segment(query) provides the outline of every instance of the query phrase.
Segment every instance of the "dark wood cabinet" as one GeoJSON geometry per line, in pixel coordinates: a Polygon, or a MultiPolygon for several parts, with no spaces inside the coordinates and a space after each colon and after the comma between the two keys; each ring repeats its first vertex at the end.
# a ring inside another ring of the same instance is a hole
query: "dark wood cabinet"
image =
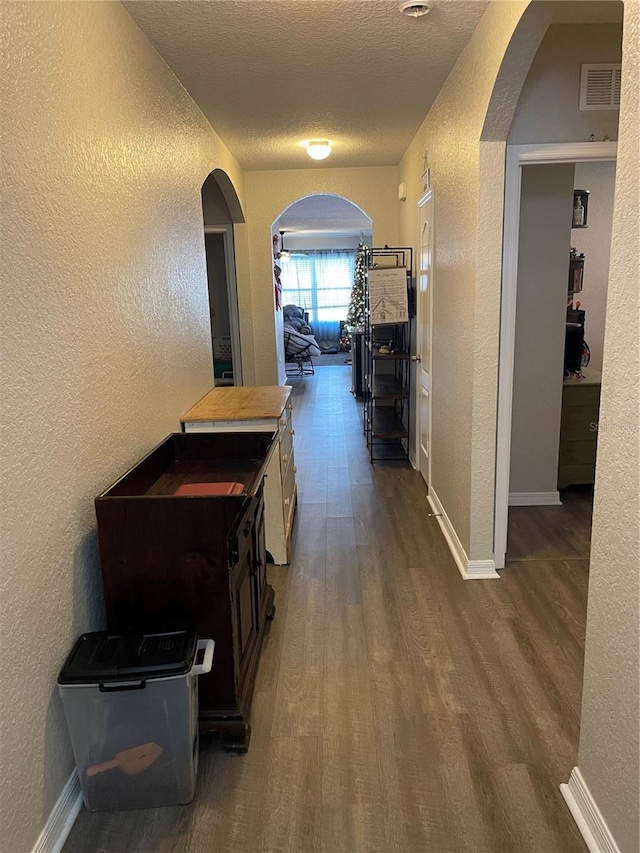
{"type": "Polygon", "coordinates": [[[173,434],[95,500],[99,540],[109,630],[117,631],[166,629],[193,625],[201,637],[212,638],[217,643],[212,673],[199,679],[201,731],[218,731],[229,748],[244,750],[248,745],[250,704],[266,620],[274,614],[274,592],[268,582],[265,547],[263,477],[275,445],[273,436],[265,433],[227,433],[183,434],[173,434]],[[183,483],[242,482],[243,494],[218,496],[205,495],[189,496],[173,494],[183,483]]]}

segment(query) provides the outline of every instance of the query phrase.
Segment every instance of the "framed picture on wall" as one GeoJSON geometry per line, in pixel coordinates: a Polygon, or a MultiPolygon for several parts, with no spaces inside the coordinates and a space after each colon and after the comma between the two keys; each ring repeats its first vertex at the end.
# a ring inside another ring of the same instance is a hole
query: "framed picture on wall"
{"type": "Polygon", "coordinates": [[[369,268],[368,275],[370,314],[370,321],[372,326],[408,322],[407,275],[405,267],[369,268]]]}

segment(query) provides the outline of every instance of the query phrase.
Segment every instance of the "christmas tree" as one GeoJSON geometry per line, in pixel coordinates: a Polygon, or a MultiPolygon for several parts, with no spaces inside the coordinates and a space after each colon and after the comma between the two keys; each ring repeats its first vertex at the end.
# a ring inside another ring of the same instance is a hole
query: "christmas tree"
{"type": "Polygon", "coordinates": [[[365,292],[366,258],[367,250],[364,243],[360,242],[357,249],[355,261],[355,270],[354,283],[351,294],[349,307],[346,320],[346,327],[348,332],[352,332],[356,329],[364,327],[365,321],[365,292]]]}

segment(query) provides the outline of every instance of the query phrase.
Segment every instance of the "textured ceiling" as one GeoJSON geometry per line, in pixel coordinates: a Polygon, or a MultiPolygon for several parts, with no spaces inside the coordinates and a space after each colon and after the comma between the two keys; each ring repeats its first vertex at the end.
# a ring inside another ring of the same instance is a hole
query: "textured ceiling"
{"type": "Polygon", "coordinates": [[[180,0],[129,0],[123,4],[178,77],[243,167],[250,170],[319,167],[308,156],[301,142],[312,137],[329,138],[335,149],[325,164],[332,167],[391,165],[398,163],[486,7],[486,0],[433,0],[431,13],[420,19],[405,18],[399,11],[399,0],[200,0],[192,3],[180,0]]]}
{"type": "MultiPolygon", "coordinates": [[[[389,165],[398,163],[483,13],[488,0],[431,0],[432,12],[420,19],[407,18],[399,12],[400,0],[153,0],[125,0],[124,6],[145,33],[245,169],[271,169],[389,165]],[[330,138],[335,148],[329,159],[320,164],[307,156],[302,141],[312,138],[330,138]]],[[[556,23],[597,23],[622,20],[622,4],[616,0],[548,0],[556,23]]]]}
{"type": "Polygon", "coordinates": [[[279,226],[281,230],[294,232],[350,233],[369,232],[372,227],[372,222],[360,209],[350,202],[335,195],[323,194],[318,194],[297,201],[286,210],[279,219],[279,226]]]}

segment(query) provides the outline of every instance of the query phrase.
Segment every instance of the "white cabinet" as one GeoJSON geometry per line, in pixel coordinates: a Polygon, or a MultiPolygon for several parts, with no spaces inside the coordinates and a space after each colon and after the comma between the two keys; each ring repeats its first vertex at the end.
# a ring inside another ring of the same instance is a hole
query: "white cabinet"
{"type": "Polygon", "coordinates": [[[278,429],[279,435],[277,452],[273,454],[267,473],[265,485],[265,507],[266,547],[276,565],[290,562],[291,534],[297,498],[296,473],[293,444],[292,411],[288,403],[279,419],[278,429]]]}
{"type": "Polygon", "coordinates": [[[267,467],[264,491],[266,548],[275,564],[280,565],[290,562],[291,536],[297,498],[296,471],[294,455],[291,392],[291,386],[243,386],[239,387],[215,387],[181,418],[183,432],[262,432],[277,433],[277,445],[267,467]]]}

